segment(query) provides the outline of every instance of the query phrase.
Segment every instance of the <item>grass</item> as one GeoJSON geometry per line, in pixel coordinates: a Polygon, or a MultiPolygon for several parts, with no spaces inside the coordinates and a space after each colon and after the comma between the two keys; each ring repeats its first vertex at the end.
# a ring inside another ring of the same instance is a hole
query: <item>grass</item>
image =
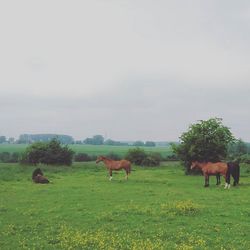
{"type": "Polygon", "coordinates": [[[185,176],[181,167],[178,163],[164,163],[160,168],[149,168],[135,167],[128,181],[124,181],[124,172],[117,172],[114,176],[112,182],[108,181],[106,170],[103,166],[92,163],[75,164],[71,167],[63,167],[41,166],[45,174],[53,183],[46,185],[33,184],[30,177],[34,167],[11,164],[0,164],[0,243],[1,249],[250,249],[250,238],[248,233],[250,229],[250,178],[247,165],[242,166],[242,176],[239,187],[226,190],[215,185],[215,177],[211,177],[209,188],[203,188],[203,176],[185,176]]]}
{"type": "MultiPolygon", "coordinates": [[[[105,155],[109,153],[114,153],[120,156],[124,156],[127,152],[128,150],[132,148],[132,149],[136,147],[132,146],[119,146],[99,145],[84,145],[74,144],[69,146],[74,152],[79,153],[86,153],[90,155],[96,155],[94,156],[101,155],[105,155]]],[[[26,144],[0,144],[0,153],[3,152],[9,152],[11,153],[16,152],[20,153],[25,151],[25,150],[28,145],[26,144]]],[[[170,146],[165,146],[167,147],[139,147],[145,150],[147,152],[158,152],[164,157],[170,155],[171,155],[172,151],[170,146]]]]}

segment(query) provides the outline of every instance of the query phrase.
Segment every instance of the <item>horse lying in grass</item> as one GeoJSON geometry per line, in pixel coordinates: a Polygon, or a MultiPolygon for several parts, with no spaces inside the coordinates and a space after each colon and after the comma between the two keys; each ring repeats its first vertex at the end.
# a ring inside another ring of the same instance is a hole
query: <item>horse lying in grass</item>
{"type": "Polygon", "coordinates": [[[113,170],[116,171],[123,169],[125,170],[126,174],[125,178],[128,180],[128,175],[130,174],[131,170],[131,162],[127,160],[124,159],[119,161],[113,160],[108,158],[104,156],[99,156],[96,161],[96,163],[99,163],[101,160],[105,164],[107,169],[109,172],[109,179],[111,182],[112,178],[112,172],[113,170]]]}
{"type": "Polygon", "coordinates": [[[34,170],[32,176],[32,178],[33,182],[42,184],[46,184],[50,182],[49,181],[43,174],[42,170],[39,168],[38,168],[34,170]]]}
{"type": "Polygon", "coordinates": [[[230,188],[230,176],[232,175],[234,179],[234,186],[238,184],[239,184],[239,182],[240,168],[238,163],[228,162],[230,163],[220,162],[213,163],[211,162],[203,162],[193,161],[191,165],[191,169],[198,168],[202,171],[205,178],[205,185],[203,186],[208,187],[209,185],[209,176],[212,175],[216,175],[217,181],[217,186],[220,182],[220,175],[223,175],[225,179],[225,188],[230,188]]]}

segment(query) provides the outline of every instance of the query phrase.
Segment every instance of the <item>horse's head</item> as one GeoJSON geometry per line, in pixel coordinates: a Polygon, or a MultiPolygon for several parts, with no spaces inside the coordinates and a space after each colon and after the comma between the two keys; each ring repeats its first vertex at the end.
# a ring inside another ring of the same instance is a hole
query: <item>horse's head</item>
{"type": "Polygon", "coordinates": [[[96,163],[100,163],[99,162],[104,160],[106,158],[104,156],[100,156],[96,159],[96,163]]]}
{"type": "Polygon", "coordinates": [[[32,176],[32,180],[35,176],[39,175],[43,176],[43,173],[41,169],[39,168],[37,168],[33,171],[32,176]]]}
{"type": "Polygon", "coordinates": [[[197,167],[198,163],[197,161],[192,161],[190,169],[192,170],[193,169],[197,167]]]}

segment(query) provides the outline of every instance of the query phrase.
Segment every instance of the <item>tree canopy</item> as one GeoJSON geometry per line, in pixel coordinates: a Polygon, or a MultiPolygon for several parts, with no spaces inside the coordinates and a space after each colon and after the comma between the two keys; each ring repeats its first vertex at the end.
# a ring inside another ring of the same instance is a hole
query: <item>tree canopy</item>
{"type": "Polygon", "coordinates": [[[195,160],[202,161],[217,161],[221,160],[226,157],[229,143],[234,141],[235,139],[230,130],[230,129],[222,124],[222,119],[218,118],[212,118],[208,120],[202,120],[197,123],[190,126],[187,132],[184,132],[180,137],[180,144],[177,145],[173,145],[173,150],[177,155],[185,164],[187,168],[191,161],[195,160]]]}

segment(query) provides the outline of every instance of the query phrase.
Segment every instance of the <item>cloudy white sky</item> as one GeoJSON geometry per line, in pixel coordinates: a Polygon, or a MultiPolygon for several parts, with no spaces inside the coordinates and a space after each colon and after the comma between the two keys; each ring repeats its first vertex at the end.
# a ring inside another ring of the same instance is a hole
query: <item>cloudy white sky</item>
{"type": "Polygon", "coordinates": [[[17,137],[22,133],[59,133],[72,135],[76,139],[82,139],[97,134],[102,134],[106,137],[118,140],[177,140],[181,133],[187,130],[188,126],[198,120],[219,117],[223,118],[223,123],[230,128],[234,135],[246,141],[250,141],[250,1],[238,0],[125,0],[53,0],[33,1],[6,0],[0,2],[0,115],[0,135],[17,137]]]}

